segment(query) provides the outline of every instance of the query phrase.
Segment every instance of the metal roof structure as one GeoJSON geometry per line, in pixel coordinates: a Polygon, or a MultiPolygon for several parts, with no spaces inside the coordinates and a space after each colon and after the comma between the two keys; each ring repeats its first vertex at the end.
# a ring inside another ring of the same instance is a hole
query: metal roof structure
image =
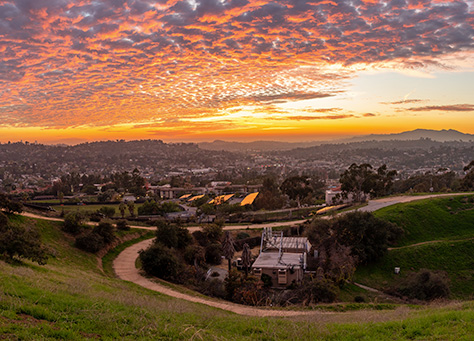
{"type": "Polygon", "coordinates": [[[257,196],[258,196],[259,192],[255,192],[248,195],[244,198],[240,204],[240,206],[243,206],[248,205],[253,203],[257,196]]]}

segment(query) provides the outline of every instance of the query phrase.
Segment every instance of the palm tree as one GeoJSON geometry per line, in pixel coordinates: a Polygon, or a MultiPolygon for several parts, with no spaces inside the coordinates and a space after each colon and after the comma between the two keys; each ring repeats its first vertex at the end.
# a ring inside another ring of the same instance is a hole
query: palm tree
{"type": "Polygon", "coordinates": [[[119,205],[119,210],[121,214],[122,218],[123,219],[125,215],[125,213],[127,206],[124,202],[121,202],[119,205]]]}
{"type": "Polygon", "coordinates": [[[134,213],[135,205],[133,201],[128,201],[127,204],[129,212],[131,217],[134,217],[134,213]]]}
{"type": "Polygon", "coordinates": [[[243,266],[245,270],[245,274],[246,278],[248,274],[248,269],[250,266],[251,259],[250,261],[251,256],[251,252],[248,244],[246,242],[243,247],[242,256],[242,266],[243,266]]]}
{"type": "Polygon", "coordinates": [[[231,269],[231,262],[235,252],[233,237],[229,231],[226,231],[224,239],[222,244],[222,248],[224,257],[228,260],[228,270],[230,273],[231,269]]]}

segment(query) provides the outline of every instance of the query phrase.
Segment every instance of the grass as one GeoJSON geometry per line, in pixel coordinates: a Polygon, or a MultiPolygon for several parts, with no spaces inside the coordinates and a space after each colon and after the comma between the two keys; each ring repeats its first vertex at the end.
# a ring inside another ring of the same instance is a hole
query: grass
{"type": "Polygon", "coordinates": [[[474,195],[424,200],[406,204],[401,204],[381,209],[375,213],[378,217],[396,223],[404,228],[405,234],[398,245],[402,247],[391,250],[380,260],[372,264],[359,267],[355,274],[355,281],[379,289],[383,290],[395,285],[410,273],[424,269],[445,271],[450,279],[451,297],[458,299],[474,299],[474,195]],[[394,267],[401,267],[401,275],[394,274],[394,267]]]}
{"type": "Polygon", "coordinates": [[[443,239],[458,239],[474,237],[474,195],[461,196],[437,199],[428,199],[405,204],[399,204],[383,208],[374,213],[378,217],[393,222],[400,226],[405,230],[405,234],[399,242],[398,246],[408,245],[427,241],[443,239]]]}
{"type": "MultiPolygon", "coordinates": [[[[83,205],[55,205],[51,206],[55,211],[59,212],[64,211],[64,213],[74,212],[78,211],[84,213],[93,213],[102,207],[107,207],[114,208],[115,212],[115,216],[120,216],[119,205],[117,204],[103,204],[97,203],[99,204],[83,205]]],[[[137,216],[138,208],[144,204],[140,203],[135,205],[135,214],[137,216]]],[[[127,207],[125,214],[125,218],[130,217],[130,214],[127,207]]]]}
{"type": "Polygon", "coordinates": [[[296,340],[323,339],[330,340],[375,339],[469,339],[474,333],[474,301],[447,307],[429,307],[417,309],[358,310],[358,305],[335,306],[332,312],[315,312],[311,315],[291,318],[262,318],[241,316],[217,309],[168,297],[129,283],[104,275],[99,269],[96,256],[80,251],[72,246],[73,241],[61,232],[58,223],[13,216],[12,223],[34,225],[41,229],[46,244],[55,249],[56,256],[43,267],[29,262],[21,264],[10,264],[0,261],[0,336],[6,339],[66,339],[77,340],[97,338],[108,340],[117,339],[210,339],[233,340],[296,340]],[[340,310],[349,311],[344,313],[336,312],[340,310]]]}
{"type": "Polygon", "coordinates": [[[445,271],[450,279],[450,285],[452,293],[452,298],[463,299],[474,299],[474,240],[466,240],[468,241],[448,242],[443,242],[431,244],[427,244],[414,247],[395,250],[390,251],[387,255],[377,262],[369,265],[358,268],[355,275],[355,281],[373,287],[380,289],[386,288],[396,283],[410,272],[417,271],[421,269],[439,270],[445,271]],[[401,267],[401,275],[394,274],[394,267],[401,267]]]}

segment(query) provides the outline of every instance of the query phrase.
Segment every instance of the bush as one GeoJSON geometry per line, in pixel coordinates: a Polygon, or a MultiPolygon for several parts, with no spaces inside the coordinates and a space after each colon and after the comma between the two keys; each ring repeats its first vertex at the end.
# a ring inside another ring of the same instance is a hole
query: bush
{"type": "Polygon", "coordinates": [[[204,248],[198,245],[190,245],[185,248],[185,250],[183,256],[186,263],[190,265],[194,265],[196,260],[197,265],[204,265],[205,261],[205,253],[204,248]]]}
{"type": "Polygon", "coordinates": [[[305,232],[310,241],[313,245],[319,245],[332,238],[339,244],[347,246],[351,248],[351,254],[357,258],[358,262],[365,263],[372,262],[380,258],[386,253],[388,245],[393,245],[396,241],[403,233],[403,229],[394,224],[375,217],[372,213],[355,211],[342,215],[330,221],[319,219],[314,220],[305,232]],[[335,231],[329,235],[328,231],[335,231]]]}
{"type": "Polygon", "coordinates": [[[222,225],[218,223],[213,223],[215,224],[210,224],[206,225],[203,227],[203,231],[205,235],[210,242],[216,242],[221,240],[223,234],[223,230],[222,225]]]}
{"type": "Polygon", "coordinates": [[[106,217],[111,218],[115,215],[116,211],[114,207],[102,206],[98,211],[98,213],[100,213],[104,215],[106,217]]]}
{"type": "Polygon", "coordinates": [[[160,243],[155,243],[147,249],[139,251],[139,256],[142,266],[143,270],[149,275],[155,276],[167,280],[172,280],[176,279],[180,271],[180,267],[179,263],[174,255],[170,249],[160,243]]]}
{"type": "Polygon", "coordinates": [[[335,301],[338,294],[338,290],[332,281],[323,277],[321,278],[308,278],[304,280],[302,285],[297,289],[297,294],[301,302],[306,305],[323,302],[324,303],[330,303],[335,301]]]}
{"type": "Polygon", "coordinates": [[[179,226],[174,226],[166,222],[160,222],[156,225],[158,225],[156,233],[156,239],[160,242],[166,246],[170,248],[174,248],[183,249],[192,242],[192,237],[187,229],[179,226]]]}
{"type": "Polygon", "coordinates": [[[204,232],[198,230],[198,231],[193,232],[192,235],[197,242],[202,246],[205,247],[209,244],[208,240],[204,232]]]}
{"type": "Polygon", "coordinates": [[[398,294],[409,298],[429,301],[440,298],[446,298],[450,295],[449,282],[446,274],[441,272],[435,272],[423,269],[418,272],[410,274],[408,278],[399,285],[394,291],[398,294]]]}
{"type": "Polygon", "coordinates": [[[115,240],[114,228],[111,223],[105,222],[101,222],[90,232],[82,236],[77,237],[75,243],[76,247],[89,252],[95,253],[102,249],[113,241],[115,240]]]}
{"type": "Polygon", "coordinates": [[[221,252],[222,254],[221,245],[216,243],[215,244],[211,244],[206,247],[205,250],[205,255],[206,263],[214,265],[218,265],[222,263],[221,252]]]}
{"type": "Polygon", "coordinates": [[[63,227],[63,231],[75,235],[79,234],[80,232],[84,230],[85,226],[83,225],[83,221],[84,217],[82,213],[78,212],[72,212],[65,215],[63,227]]]}
{"type": "Polygon", "coordinates": [[[89,220],[95,222],[100,222],[103,217],[103,214],[102,214],[98,212],[94,212],[89,215],[89,220]]]}
{"type": "Polygon", "coordinates": [[[41,242],[40,236],[37,230],[33,228],[27,228],[22,226],[10,225],[6,216],[0,211],[0,255],[6,255],[9,259],[20,258],[30,259],[40,265],[46,264],[48,256],[48,250],[41,242]]]}
{"type": "Polygon", "coordinates": [[[239,232],[237,235],[236,239],[238,240],[243,239],[249,238],[251,236],[248,233],[244,232],[239,232]]]}
{"type": "Polygon", "coordinates": [[[117,221],[116,226],[117,230],[125,231],[129,231],[130,230],[130,226],[128,224],[127,220],[123,219],[117,221]]]}
{"type": "Polygon", "coordinates": [[[77,237],[75,242],[75,246],[82,250],[93,253],[95,253],[105,247],[104,239],[99,234],[92,232],[90,232],[85,235],[77,237]]]}
{"type": "Polygon", "coordinates": [[[115,230],[112,224],[107,222],[101,222],[93,229],[93,233],[95,233],[99,235],[103,238],[105,244],[108,244],[115,240],[115,233],[114,235],[115,230]]]}

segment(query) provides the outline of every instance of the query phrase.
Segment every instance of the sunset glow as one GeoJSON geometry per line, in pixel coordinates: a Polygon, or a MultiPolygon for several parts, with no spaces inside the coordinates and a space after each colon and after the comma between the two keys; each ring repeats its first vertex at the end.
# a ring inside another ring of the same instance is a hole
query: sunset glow
{"type": "Polygon", "coordinates": [[[325,139],[352,135],[399,132],[418,128],[433,129],[454,129],[474,134],[474,1],[412,0],[389,1],[365,0],[318,1],[212,0],[126,1],[0,0],[0,142],[25,140],[49,143],[60,142],[72,143],[108,139],[161,139],[167,141],[242,140],[272,139],[297,141],[325,139]]]}

